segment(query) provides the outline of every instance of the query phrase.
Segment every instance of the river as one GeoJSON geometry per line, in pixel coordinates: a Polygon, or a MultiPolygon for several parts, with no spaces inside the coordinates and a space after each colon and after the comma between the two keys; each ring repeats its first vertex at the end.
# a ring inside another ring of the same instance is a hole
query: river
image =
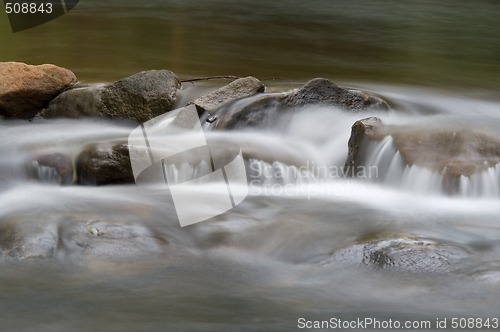
{"type": "MultiPolygon", "coordinates": [[[[482,318],[482,323],[498,321],[500,278],[500,225],[499,182],[473,193],[451,196],[437,190],[434,180],[419,178],[415,186],[398,180],[286,178],[267,186],[253,185],[245,201],[229,212],[205,222],[180,228],[170,197],[162,191],[130,185],[96,187],[52,184],[50,176],[39,175],[45,182],[34,181],[25,174],[32,158],[38,154],[60,152],[75,158],[87,144],[125,141],[135,125],[120,122],[87,120],[58,120],[27,122],[0,120],[0,324],[4,331],[295,331],[303,321],[339,319],[348,321],[368,318],[425,324],[446,319],[449,330],[453,318],[482,318]]],[[[341,169],[345,161],[352,123],[371,114],[394,126],[423,120],[440,127],[457,120],[471,127],[485,125],[497,132],[500,128],[500,45],[499,5],[493,1],[407,1],[259,1],[192,0],[135,2],[83,0],[73,11],[52,23],[12,35],[5,17],[0,14],[0,59],[37,63],[54,63],[72,69],[83,83],[107,83],[146,69],[169,69],[186,78],[214,75],[251,75],[261,78],[272,92],[297,88],[313,77],[326,77],[342,85],[376,93],[390,102],[391,111],[356,115],[325,107],[308,108],[290,117],[280,128],[205,134],[257,150],[255,157],[279,154],[341,169]]],[[[196,95],[223,85],[223,80],[185,84],[178,106],[196,95]]],[[[283,164],[254,160],[249,169],[279,169],[283,164]]],[[[395,154],[383,150],[380,158],[393,158],[395,154]]],[[[370,325],[367,330],[384,330],[370,325]]]]}

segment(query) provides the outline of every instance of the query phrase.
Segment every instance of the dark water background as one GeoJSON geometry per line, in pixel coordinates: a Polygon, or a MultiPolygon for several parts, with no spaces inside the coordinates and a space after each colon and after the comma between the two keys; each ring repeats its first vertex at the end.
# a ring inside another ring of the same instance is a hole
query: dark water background
{"type": "Polygon", "coordinates": [[[184,77],[227,74],[238,75],[252,75],[262,78],[276,77],[288,80],[302,80],[320,76],[343,81],[383,82],[452,87],[478,87],[494,90],[500,86],[500,2],[484,0],[403,1],[391,0],[372,1],[350,0],[273,1],[253,0],[185,0],[179,1],[81,0],[79,5],[70,13],[55,21],[23,32],[11,34],[5,15],[0,15],[0,61],[13,60],[31,63],[54,63],[72,69],[83,82],[112,81],[145,69],[162,68],[169,69],[184,77]]]}

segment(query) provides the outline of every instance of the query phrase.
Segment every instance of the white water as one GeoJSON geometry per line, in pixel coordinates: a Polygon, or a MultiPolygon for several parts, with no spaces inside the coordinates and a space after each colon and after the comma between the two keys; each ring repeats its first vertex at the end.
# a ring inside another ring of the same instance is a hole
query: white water
{"type": "Polygon", "coordinates": [[[370,180],[393,187],[415,193],[438,195],[448,195],[461,197],[476,198],[496,198],[500,197],[500,163],[493,167],[489,167],[483,171],[475,173],[469,176],[460,176],[458,187],[451,193],[447,192],[444,186],[446,169],[440,172],[424,167],[416,165],[409,165],[404,162],[399,151],[395,148],[392,137],[388,135],[378,142],[370,142],[369,151],[365,163],[368,166],[376,166],[378,170],[378,177],[372,177],[370,180]]]}
{"type": "MultiPolygon", "coordinates": [[[[345,178],[314,171],[326,166],[340,171],[345,161],[351,125],[360,118],[376,115],[389,124],[410,123],[427,115],[407,111],[427,96],[411,90],[400,90],[401,98],[392,96],[400,106],[396,111],[386,114],[347,114],[328,108],[307,109],[283,121],[284,132],[263,131],[207,133],[207,140],[220,143],[227,141],[239,144],[252,158],[247,165],[252,183],[249,197],[235,209],[211,220],[183,228],[179,226],[168,192],[154,188],[140,188],[134,185],[93,187],[60,186],[26,178],[25,168],[38,154],[61,152],[75,158],[87,144],[125,141],[134,125],[87,121],[50,121],[42,123],[22,123],[0,122],[0,310],[11,318],[29,315],[42,331],[98,329],[104,321],[118,330],[140,329],[150,325],[152,331],[166,325],[175,330],[259,330],[263,325],[272,330],[289,331],[295,329],[298,316],[316,319],[369,317],[434,320],[438,317],[495,316],[500,302],[495,291],[500,284],[500,237],[498,191],[491,180],[497,179],[497,169],[462,180],[463,197],[450,196],[440,191],[439,174],[404,165],[388,138],[375,147],[369,163],[379,165],[379,180],[345,178]]],[[[470,103],[486,114],[493,102],[467,98],[468,103],[436,93],[436,113],[461,117],[470,103]]],[[[180,181],[208,166],[183,164],[180,168],[167,170],[180,181]]],[[[4,321],[4,327],[19,327],[20,322],[4,321]]]]}

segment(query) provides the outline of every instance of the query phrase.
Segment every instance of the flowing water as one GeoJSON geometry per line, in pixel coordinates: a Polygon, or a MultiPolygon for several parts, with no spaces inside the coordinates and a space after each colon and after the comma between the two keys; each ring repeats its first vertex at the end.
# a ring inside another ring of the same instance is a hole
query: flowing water
{"type": "MultiPolygon", "coordinates": [[[[2,324],[7,329],[51,331],[60,330],[86,330],[103,326],[108,330],[278,330],[289,331],[295,329],[299,318],[327,320],[333,317],[344,319],[371,317],[380,319],[433,321],[447,317],[496,317],[499,301],[496,292],[500,284],[500,228],[498,224],[500,205],[497,196],[486,193],[477,197],[452,197],[435,190],[436,180],[406,173],[419,187],[383,178],[347,179],[340,173],[326,173],[321,170],[341,170],[346,157],[351,124],[361,115],[348,114],[333,108],[307,108],[285,120],[281,131],[270,130],[223,132],[207,132],[207,138],[220,141],[229,140],[255,152],[249,163],[250,194],[242,204],[222,216],[180,229],[168,192],[131,185],[97,187],[61,186],[53,183],[51,175],[32,180],[26,170],[37,155],[58,152],[74,157],[89,143],[123,141],[136,125],[86,120],[61,120],[36,123],[1,121],[0,208],[2,257],[0,274],[2,324]],[[268,161],[271,154],[281,157],[281,162],[268,161]]],[[[466,99],[412,89],[399,89],[398,96],[389,96],[399,107],[390,113],[373,114],[390,124],[402,124],[427,118],[443,121],[450,117],[464,117],[468,103],[476,105],[478,114],[500,104],[492,101],[466,99]],[[439,100],[432,116],[418,110],[419,101],[425,96],[439,100]]],[[[388,141],[382,142],[374,163],[390,163],[398,154],[387,149],[388,141]]],[[[380,86],[377,92],[388,97],[393,88],[380,86]]],[[[479,115],[491,124],[500,118],[500,116],[479,115]]],[[[193,169],[177,169],[178,175],[193,169]]],[[[497,193],[500,182],[492,183],[497,193]]]]}
{"type": "MultiPolygon", "coordinates": [[[[440,127],[455,125],[500,131],[500,102],[497,92],[500,82],[498,3],[491,1],[400,2],[396,1],[247,1],[201,0],[136,2],[80,0],[80,4],[69,14],[49,24],[17,34],[10,34],[5,18],[0,14],[0,61],[52,62],[73,69],[83,82],[108,82],[147,68],[168,68],[186,77],[227,74],[278,78],[266,82],[272,91],[285,91],[317,76],[327,77],[347,86],[379,94],[390,102],[392,109],[389,113],[350,114],[328,107],[309,107],[281,120],[276,129],[206,132],[207,139],[236,143],[252,155],[246,163],[250,186],[249,196],[233,210],[211,220],[180,228],[169,192],[133,185],[95,187],[58,184],[64,180],[36,161],[39,156],[60,153],[74,159],[87,144],[124,142],[137,124],[88,120],[12,121],[0,120],[0,324],[2,331],[296,331],[299,318],[315,320],[371,318],[404,321],[430,321],[435,328],[436,319],[453,318],[500,318],[500,242],[499,165],[460,181],[460,191],[452,196],[440,188],[441,174],[404,164],[390,137],[374,145],[367,165],[377,166],[377,172],[363,178],[349,179],[343,172],[352,123],[364,117],[379,116],[385,124],[402,125],[422,123],[440,127]]],[[[178,105],[223,83],[203,82],[195,85],[185,84],[178,105]]],[[[198,170],[186,165],[169,171],[179,179],[198,170]]]]}

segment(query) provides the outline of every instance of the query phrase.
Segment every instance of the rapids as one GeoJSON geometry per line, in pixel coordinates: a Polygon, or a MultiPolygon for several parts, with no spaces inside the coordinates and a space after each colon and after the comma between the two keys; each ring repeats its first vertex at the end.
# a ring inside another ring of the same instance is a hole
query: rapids
{"type": "MultiPolygon", "coordinates": [[[[439,190],[439,175],[422,169],[403,166],[389,137],[375,146],[368,163],[378,166],[378,173],[368,178],[349,179],[342,175],[352,123],[364,117],[378,116],[387,124],[405,124],[424,118],[438,121],[474,116],[477,121],[496,123],[500,102],[412,88],[361,85],[389,99],[395,107],[390,113],[351,114],[332,108],[308,108],[283,119],[278,130],[268,129],[205,133],[209,141],[236,143],[251,156],[246,163],[250,187],[249,196],[237,207],[222,215],[192,226],[180,228],[169,193],[159,188],[128,185],[95,187],[58,184],[51,172],[41,168],[36,179],[27,175],[35,157],[41,154],[63,153],[73,158],[88,144],[125,141],[135,124],[84,120],[57,120],[33,122],[0,121],[0,306],[2,327],[27,332],[36,321],[38,331],[98,329],[104,323],[112,330],[166,330],[187,331],[216,330],[221,331],[294,330],[299,318],[316,319],[371,317],[398,320],[430,320],[448,317],[497,317],[500,301],[496,292],[500,285],[500,216],[498,167],[462,180],[461,195],[451,196],[439,190]]],[[[179,180],[207,165],[185,165],[167,170],[179,180]]]]}

